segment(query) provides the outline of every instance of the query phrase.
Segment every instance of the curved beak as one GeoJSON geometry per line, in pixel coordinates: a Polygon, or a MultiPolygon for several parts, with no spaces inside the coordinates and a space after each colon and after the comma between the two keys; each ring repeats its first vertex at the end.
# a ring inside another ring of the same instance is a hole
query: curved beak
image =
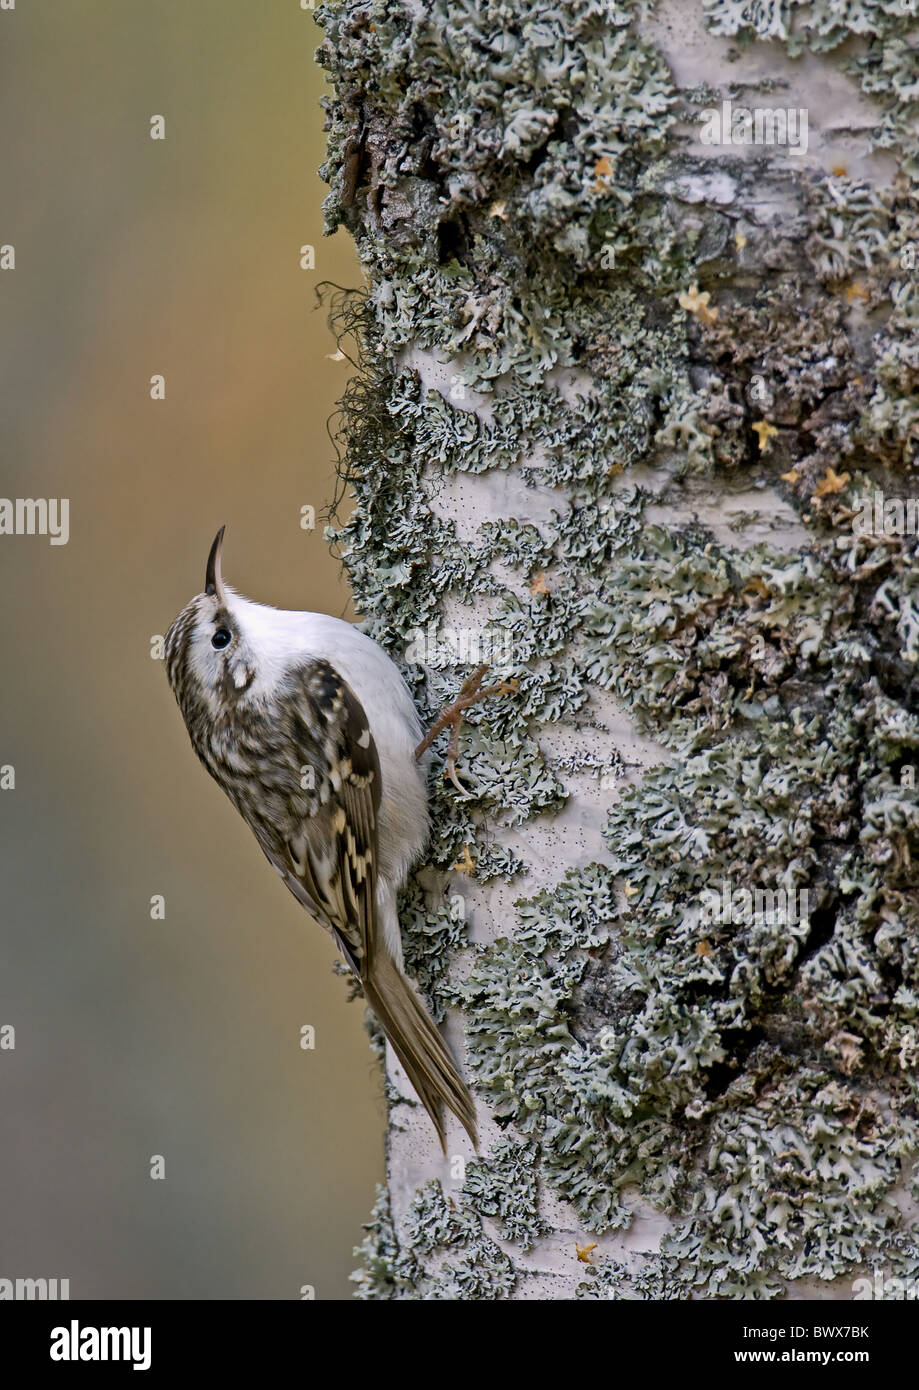
{"type": "Polygon", "coordinates": [[[207,563],[205,586],[204,591],[206,595],[215,595],[223,602],[224,596],[221,563],[221,549],[226,528],[224,524],[219,530],[211,547],[207,563]]]}

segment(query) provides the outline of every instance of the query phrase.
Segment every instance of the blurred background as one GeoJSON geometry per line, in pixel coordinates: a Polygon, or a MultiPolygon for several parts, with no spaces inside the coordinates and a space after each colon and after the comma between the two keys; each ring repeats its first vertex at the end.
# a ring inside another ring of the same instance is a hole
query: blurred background
{"type": "Polygon", "coordinates": [[[71,1298],[297,1298],[308,1284],[320,1300],[349,1297],[348,1277],[382,1170],[383,1089],[356,1004],[349,1006],[332,945],[286,892],[237,814],[196,761],[151,641],[201,586],[215,529],[226,521],[225,577],[259,601],[350,616],[347,588],[322,536],[321,513],[334,495],[334,454],[325,428],[348,373],[314,297],[322,279],[353,287],[361,279],[348,239],[321,237],[322,75],[312,58],[322,33],[296,0],[23,1],[0,17],[0,243],[15,246],[15,270],[0,271],[0,495],[70,499],[70,543],[0,535],[0,764],[15,767],[15,789],[0,791],[0,1027],[15,1027],[15,1050],[0,1050],[0,1277],[69,1278],[71,1298]],[[316,270],[299,268],[303,243],[316,246],[316,270]],[[150,139],[151,116],[165,117],[166,139],[150,139]],[[150,399],[152,375],[165,376],[165,400],[150,399]],[[316,507],[316,530],[300,529],[303,506],[316,507]],[[299,1048],[303,1025],[316,1029],[315,1050],[299,1048]],[[152,896],[165,897],[165,919],[151,919],[152,896]],[[164,1157],[165,1179],[151,1180],[152,1156],[164,1157]]]}

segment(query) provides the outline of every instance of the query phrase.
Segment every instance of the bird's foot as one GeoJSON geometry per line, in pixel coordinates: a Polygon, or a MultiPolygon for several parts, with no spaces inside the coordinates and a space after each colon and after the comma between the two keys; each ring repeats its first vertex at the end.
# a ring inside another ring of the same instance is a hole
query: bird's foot
{"type": "Polygon", "coordinates": [[[484,662],[463,682],[458,696],[437,718],[415,751],[416,760],[421,757],[441,732],[449,727],[451,731],[445,762],[444,776],[464,795],[469,791],[459,780],[456,771],[456,761],[459,751],[459,736],[466,710],[485,699],[510,693],[518,688],[518,682],[513,679],[482,687],[482,681],[490,663],[484,662]]]}

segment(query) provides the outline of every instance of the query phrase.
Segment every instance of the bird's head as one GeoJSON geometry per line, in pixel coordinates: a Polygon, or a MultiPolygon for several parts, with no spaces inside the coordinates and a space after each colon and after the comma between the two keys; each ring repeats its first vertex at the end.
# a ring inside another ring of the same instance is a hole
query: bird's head
{"type": "Polygon", "coordinates": [[[204,705],[212,717],[249,695],[259,672],[258,645],[244,616],[246,609],[257,609],[223,582],[221,558],[225,526],[215,536],[207,561],[204,590],[190,601],[172,623],[166,635],[165,652],[167,676],[187,721],[191,707],[204,705]]]}

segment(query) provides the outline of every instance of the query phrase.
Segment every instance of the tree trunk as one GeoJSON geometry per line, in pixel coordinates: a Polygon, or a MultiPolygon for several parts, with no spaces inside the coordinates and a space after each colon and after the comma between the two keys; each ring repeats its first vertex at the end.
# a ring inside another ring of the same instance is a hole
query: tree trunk
{"type": "Polygon", "coordinates": [[[917,478],[919,335],[915,26],[908,5],[870,8],[706,0],[703,7],[580,0],[536,10],[525,0],[351,0],[319,11],[330,78],[327,224],[354,234],[369,290],[338,305],[360,344],[360,369],[342,404],[343,467],[358,509],[337,532],[368,631],[401,661],[421,707],[432,718],[480,660],[517,689],[472,710],[461,741],[462,796],[435,771],[430,855],[404,899],[406,959],[473,1080],[484,1134],[480,1160],[452,1125],[447,1159],[392,1058],[387,1182],[365,1244],[358,1296],[442,1298],[853,1297],[863,1277],[895,1296],[919,1275],[914,1226],[919,990],[919,798],[917,478]]]}

